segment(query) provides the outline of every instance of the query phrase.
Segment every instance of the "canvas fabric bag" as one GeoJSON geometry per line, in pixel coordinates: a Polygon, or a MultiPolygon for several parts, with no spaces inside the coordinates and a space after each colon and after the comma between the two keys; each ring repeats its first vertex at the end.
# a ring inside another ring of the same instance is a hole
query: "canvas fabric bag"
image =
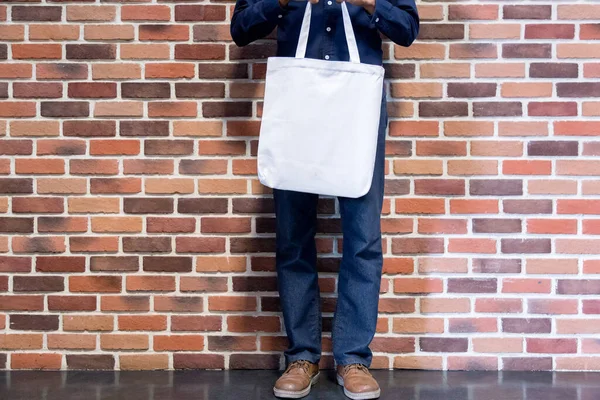
{"type": "Polygon", "coordinates": [[[295,57],[270,57],[267,62],[266,84],[258,150],[258,176],[261,183],[271,188],[335,196],[356,198],[368,193],[372,181],[376,152],[383,90],[384,70],[380,65],[361,64],[358,49],[346,3],[341,4],[344,29],[350,57],[350,62],[305,58],[311,17],[311,3],[307,2],[295,57]]]}

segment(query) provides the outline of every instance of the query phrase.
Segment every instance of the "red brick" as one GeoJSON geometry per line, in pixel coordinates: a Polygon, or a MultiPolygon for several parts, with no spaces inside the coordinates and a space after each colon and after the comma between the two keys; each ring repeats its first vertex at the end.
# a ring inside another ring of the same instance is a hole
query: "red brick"
{"type": "Polygon", "coordinates": [[[151,102],[148,106],[148,113],[149,117],[197,117],[197,104],[194,102],[189,102],[181,101],[179,102],[151,102]]]}
{"type": "Polygon", "coordinates": [[[100,336],[100,346],[102,350],[147,350],[149,347],[149,339],[147,335],[139,334],[104,334],[100,336]]]}
{"type": "Polygon", "coordinates": [[[448,19],[451,20],[496,20],[498,17],[498,6],[490,4],[491,5],[450,5],[448,19]]]}
{"type": "Polygon", "coordinates": [[[554,354],[577,353],[577,339],[549,339],[527,338],[526,343],[526,351],[529,353],[550,353],[554,354]]]}
{"type": "MultiPolygon", "coordinates": [[[[190,297],[192,296],[178,297],[170,296],[166,297],[154,296],[154,307],[156,311],[168,312],[166,311],[175,312],[203,312],[203,297],[190,297]]],[[[211,318],[221,318],[215,316],[211,318]]]]}
{"type": "Polygon", "coordinates": [[[122,331],[161,331],[166,329],[167,325],[167,317],[162,315],[123,315],[118,316],[118,329],[122,331]]]}
{"type": "Polygon", "coordinates": [[[73,370],[113,370],[115,364],[114,360],[114,356],[110,355],[66,355],[67,364],[67,368],[73,370]]]}
{"type": "Polygon", "coordinates": [[[216,277],[182,277],[180,281],[180,290],[183,292],[223,292],[227,291],[227,283],[224,278],[216,277]]]}
{"type": "Polygon", "coordinates": [[[65,167],[64,160],[60,159],[29,159],[21,158],[16,160],[15,165],[15,170],[16,174],[65,174],[65,167]]]}
{"type": "Polygon", "coordinates": [[[70,160],[69,169],[70,173],[75,175],[79,174],[84,175],[114,175],[118,174],[118,160],[70,160]]]}
{"type": "Polygon", "coordinates": [[[170,292],[175,291],[176,286],[175,277],[167,276],[156,276],[146,275],[144,276],[128,276],[126,282],[126,290],[129,292],[138,292],[153,291],[170,292]]]}
{"type": "Polygon", "coordinates": [[[62,7],[56,6],[33,6],[30,5],[26,6],[13,6],[12,11],[12,21],[42,21],[46,22],[51,21],[60,21],[62,13],[62,7]]]}
{"type": "Polygon", "coordinates": [[[63,331],[113,331],[113,322],[114,318],[112,316],[104,315],[78,315],[72,316],[68,315],[63,318],[63,331]]]}
{"type": "Polygon", "coordinates": [[[116,83],[83,82],[68,83],[68,96],[71,98],[115,98],[117,93],[116,88],[116,83]]]}
{"type": "Polygon", "coordinates": [[[43,296],[37,295],[0,295],[0,310],[15,311],[42,311],[44,307],[43,302],[43,296]]]}
{"type": "Polygon", "coordinates": [[[525,39],[574,39],[575,25],[571,24],[529,24],[525,26],[525,39]]]}
{"type": "MultiPolygon", "coordinates": [[[[16,292],[30,291],[35,292],[55,292],[64,290],[64,286],[62,282],[62,278],[56,277],[42,281],[42,280],[36,277],[31,277],[32,279],[28,277],[15,277],[14,281],[18,284],[12,290],[16,292]]],[[[46,316],[23,316],[11,315],[10,317],[11,324],[15,324],[15,329],[21,329],[25,330],[29,329],[29,326],[17,328],[16,321],[14,320],[23,320],[31,317],[31,319],[42,320],[47,319],[46,316]]],[[[0,291],[4,292],[8,292],[8,276],[0,277],[0,291]]],[[[0,326],[4,325],[4,320],[0,325],[0,326]]],[[[53,331],[58,328],[52,327],[53,331]]],[[[42,322],[38,325],[44,325],[42,322]]]]}
{"type": "Polygon", "coordinates": [[[96,40],[100,41],[110,41],[133,40],[135,35],[134,32],[134,26],[122,24],[116,25],[88,25],[84,26],[84,39],[88,41],[92,41],[96,40]]]}
{"type": "Polygon", "coordinates": [[[138,257],[132,256],[92,256],[90,259],[90,271],[135,271],[139,270],[139,262],[138,257]]]}
{"type": "MultiPolygon", "coordinates": [[[[13,97],[18,98],[58,98],[62,97],[62,83],[47,83],[43,82],[27,83],[14,82],[13,85],[13,97]]],[[[11,136],[16,136],[12,133],[11,131],[11,136]]],[[[30,122],[30,125],[35,125],[30,122]]]]}
{"type": "Polygon", "coordinates": [[[95,335],[91,334],[50,334],[48,337],[48,349],[58,349],[81,350],[94,350],[96,347],[96,339],[95,335]]]}
{"type": "Polygon", "coordinates": [[[449,331],[453,333],[463,333],[484,332],[489,333],[498,332],[497,322],[496,318],[483,318],[479,317],[477,318],[454,318],[450,320],[449,327],[449,331]]]}
{"type": "Polygon", "coordinates": [[[226,7],[221,5],[175,5],[175,21],[224,21],[226,16],[226,7]]]}
{"type": "Polygon", "coordinates": [[[413,278],[399,278],[394,280],[394,293],[441,293],[443,290],[443,281],[439,279],[433,278],[423,278],[419,279],[413,278]]]}
{"type": "Polygon", "coordinates": [[[3,63],[3,65],[0,65],[0,78],[4,79],[27,78],[32,78],[32,64],[16,63],[3,63]]]}
{"type": "Polygon", "coordinates": [[[453,238],[449,239],[448,250],[453,253],[479,253],[486,254],[484,253],[492,254],[496,252],[496,241],[492,239],[482,239],[478,238],[466,239],[456,239],[453,238]]]}
{"type": "Polygon", "coordinates": [[[443,273],[458,273],[467,272],[467,260],[460,258],[453,258],[445,257],[443,258],[431,257],[429,258],[423,258],[419,260],[418,268],[419,272],[424,274],[440,272],[443,273]]]}
{"type": "Polygon", "coordinates": [[[66,58],[72,60],[107,60],[116,58],[116,46],[113,44],[66,44],[66,58]]]}
{"type": "Polygon", "coordinates": [[[172,330],[177,332],[184,331],[198,332],[213,331],[220,331],[222,323],[220,316],[171,316],[171,322],[172,330]]]}
{"type": "Polygon", "coordinates": [[[80,312],[87,312],[96,311],[96,296],[61,296],[57,295],[55,296],[48,296],[48,308],[50,311],[71,312],[79,311],[80,312]]]}
{"type": "Polygon", "coordinates": [[[113,253],[118,251],[119,243],[118,237],[106,236],[78,236],[69,238],[69,245],[72,252],[106,252],[113,253]]]}
{"type": "Polygon", "coordinates": [[[528,309],[531,314],[549,314],[553,315],[574,314],[578,314],[578,303],[576,299],[528,299],[528,309]]]}
{"type": "Polygon", "coordinates": [[[171,8],[167,5],[123,5],[121,8],[121,20],[126,21],[169,21],[171,18],[171,8]]]}
{"type": "Polygon", "coordinates": [[[470,356],[448,356],[448,370],[467,370],[471,371],[492,370],[498,370],[498,361],[496,357],[470,356]]]}
{"type": "Polygon", "coordinates": [[[175,47],[175,59],[190,60],[225,60],[225,46],[220,44],[177,44],[175,47]]]}
{"type": "Polygon", "coordinates": [[[585,40],[595,40],[600,39],[600,32],[598,28],[597,24],[581,24],[580,27],[580,39],[585,40]]]}
{"type": "Polygon", "coordinates": [[[197,256],[196,270],[199,272],[209,272],[228,271],[233,272],[235,271],[242,272],[246,270],[246,258],[242,256],[230,256],[226,257],[208,256],[197,256]]]}
{"type": "Polygon", "coordinates": [[[444,298],[422,298],[420,302],[421,312],[428,314],[431,313],[468,313],[471,308],[469,300],[465,298],[458,298],[454,299],[444,298]]]}
{"type": "Polygon", "coordinates": [[[394,318],[393,323],[393,331],[396,333],[442,333],[444,329],[443,319],[439,318],[416,318],[413,317],[409,318],[394,318]]]}
{"type": "MultiPolygon", "coordinates": [[[[131,44],[123,43],[120,46],[120,53],[121,59],[126,60],[130,59],[133,60],[156,60],[169,59],[170,55],[169,44],[141,44],[135,43],[131,44]]],[[[149,73],[146,77],[155,78],[160,76],[153,76],[153,73],[149,73]]],[[[158,70],[154,67],[150,68],[155,72],[158,70]]],[[[163,69],[170,69],[167,65],[163,69]]],[[[147,67],[152,66],[149,63],[147,67]]],[[[177,66],[174,63],[173,66],[177,66]]]]}
{"type": "Polygon", "coordinates": [[[94,63],[92,66],[92,79],[137,79],[141,78],[141,68],[139,64],[126,63],[112,64],[94,63]]]}
{"type": "Polygon", "coordinates": [[[255,351],[257,347],[255,337],[253,336],[239,336],[208,336],[208,349],[212,351],[255,351]]]}
{"type": "Polygon", "coordinates": [[[38,60],[55,59],[62,59],[62,46],[59,44],[13,44],[11,47],[13,59],[17,60],[22,59],[34,59],[38,60]]]}
{"type": "Polygon", "coordinates": [[[134,355],[120,355],[119,357],[121,369],[126,370],[164,370],[168,368],[169,362],[168,354],[136,354],[134,355]]]}
{"type": "Polygon", "coordinates": [[[90,152],[91,155],[135,155],[139,154],[140,150],[140,142],[137,140],[96,140],[91,143],[90,152]]]}
{"type": "Polygon", "coordinates": [[[25,37],[24,32],[25,32],[24,25],[6,25],[1,27],[0,28],[0,39],[7,41],[24,41],[25,37]]]}
{"type": "Polygon", "coordinates": [[[54,236],[32,237],[23,237],[15,236],[12,241],[13,251],[16,253],[62,253],[66,251],[66,247],[64,237],[54,236]]]}
{"type": "MultiPolygon", "coordinates": [[[[121,311],[128,312],[143,311],[147,312],[150,311],[150,300],[148,296],[119,296],[112,295],[108,296],[101,297],[101,311],[113,311],[117,312],[121,311]]],[[[113,330],[111,328],[107,330],[113,330]]],[[[112,323],[112,318],[110,320],[112,323]]]]}
{"type": "Polygon", "coordinates": [[[56,353],[16,353],[11,356],[11,361],[10,368],[17,370],[20,369],[53,370],[57,370],[61,368],[62,359],[63,355],[56,353]]]}
{"type": "Polygon", "coordinates": [[[185,41],[189,39],[189,28],[185,25],[163,24],[165,25],[139,25],[139,40],[144,41],[152,40],[169,41],[185,41]]]}
{"type": "Polygon", "coordinates": [[[75,292],[100,293],[120,293],[121,291],[122,282],[121,277],[117,276],[71,276],[69,279],[69,287],[70,291],[75,292]]]}
{"type": "Polygon", "coordinates": [[[121,233],[128,232],[141,232],[143,227],[143,222],[141,218],[137,217],[93,217],[91,220],[91,224],[92,232],[101,233],[106,233],[117,232],[121,233]]]}
{"type": "Polygon", "coordinates": [[[186,335],[172,335],[168,336],[156,335],[154,337],[154,351],[201,351],[204,347],[204,337],[199,335],[192,335],[188,334],[186,335]]]}
{"type": "Polygon", "coordinates": [[[279,332],[281,328],[279,317],[265,316],[260,317],[246,316],[229,316],[227,319],[228,328],[230,332],[279,332]]]}
{"type": "Polygon", "coordinates": [[[90,6],[87,5],[83,6],[67,6],[67,21],[110,21],[114,20],[116,13],[116,6],[101,5],[103,6],[90,6]]]}
{"type": "Polygon", "coordinates": [[[405,199],[397,199],[395,204],[396,208],[396,212],[400,213],[415,214],[443,214],[445,208],[443,199],[431,198],[407,198],[405,199]]]}
{"type": "Polygon", "coordinates": [[[191,233],[195,231],[196,221],[192,218],[162,218],[159,217],[155,218],[147,218],[147,228],[148,232],[157,233],[169,233],[167,232],[173,233],[177,232],[182,233],[191,233]]]}
{"type": "Polygon", "coordinates": [[[473,351],[480,353],[521,353],[523,349],[523,340],[520,338],[473,338],[473,351]]]}
{"type": "Polygon", "coordinates": [[[12,118],[27,117],[34,117],[36,114],[35,103],[31,102],[21,101],[3,101],[0,110],[0,117],[8,117],[12,118]]]}
{"type": "Polygon", "coordinates": [[[69,40],[77,40],[79,37],[79,33],[80,29],[79,26],[54,24],[50,25],[42,24],[31,24],[29,27],[29,40],[54,40],[58,41],[69,40]]]}

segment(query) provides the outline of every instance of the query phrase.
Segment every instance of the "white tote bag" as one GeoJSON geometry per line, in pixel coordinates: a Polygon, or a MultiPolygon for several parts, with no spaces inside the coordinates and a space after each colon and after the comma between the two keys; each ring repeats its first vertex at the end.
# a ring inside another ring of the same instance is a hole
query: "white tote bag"
{"type": "Polygon", "coordinates": [[[311,3],[307,2],[295,57],[272,57],[268,58],[263,114],[258,147],[258,175],[261,183],[272,188],[327,195],[356,198],[366,194],[371,186],[375,160],[383,90],[384,70],[380,65],[361,64],[356,41],[346,3],[342,2],[343,24],[351,62],[305,58],[311,15],[311,3]]]}

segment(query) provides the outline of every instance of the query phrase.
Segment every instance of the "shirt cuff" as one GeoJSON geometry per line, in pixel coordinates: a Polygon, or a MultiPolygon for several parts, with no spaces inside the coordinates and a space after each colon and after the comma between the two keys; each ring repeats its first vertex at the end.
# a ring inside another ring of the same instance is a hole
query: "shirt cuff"
{"type": "Polygon", "coordinates": [[[370,15],[370,27],[373,28],[377,27],[381,20],[385,15],[389,13],[389,10],[394,6],[387,0],[375,0],[375,6],[373,14],[370,15]]]}
{"type": "Polygon", "coordinates": [[[262,0],[263,6],[263,12],[267,19],[271,21],[277,21],[280,16],[286,12],[286,8],[282,7],[279,2],[279,0],[262,0]]]}

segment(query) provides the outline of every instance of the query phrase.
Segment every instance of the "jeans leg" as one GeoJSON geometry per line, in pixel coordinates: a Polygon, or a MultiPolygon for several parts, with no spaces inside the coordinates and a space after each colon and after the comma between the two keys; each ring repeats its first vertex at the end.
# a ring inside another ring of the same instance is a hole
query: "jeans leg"
{"type": "Polygon", "coordinates": [[[383,97],[373,182],[369,192],[361,198],[339,198],[343,232],[343,256],[338,279],[338,295],[332,335],[334,358],[338,365],[360,363],[370,366],[372,359],[372,353],[369,347],[376,330],[380,285],[383,261],[380,219],[383,202],[385,171],[385,135],[387,123],[386,101],[383,97]]]}
{"type": "Polygon", "coordinates": [[[320,302],[316,261],[317,254],[315,241],[317,214],[318,195],[282,190],[274,190],[276,221],[276,263],[279,295],[289,346],[285,353],[286,363],[298,360],[307,360],[317,364],[321,355],[321,321],[320,302]]]}

